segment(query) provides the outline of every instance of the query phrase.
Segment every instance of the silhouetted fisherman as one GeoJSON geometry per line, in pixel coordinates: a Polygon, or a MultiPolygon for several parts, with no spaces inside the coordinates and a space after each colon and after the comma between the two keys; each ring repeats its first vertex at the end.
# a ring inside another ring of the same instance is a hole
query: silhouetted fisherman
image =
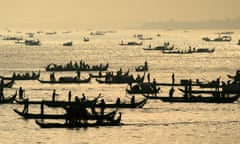
{"type": "Polygon", "coordinates": [[[81,73],[79,69],[77,72],[77,78],[80,79],[80,75],[81,73]]]}
{"type": "Polygon", "coordinates": [[[172,74],[172,86],[176,85],[175,84],[175,76],[173,72],[172,74]]]}
{"type": "Polygon", "coordinates": [[[116,105],[119,106],[120,104],[120,97],[118,97],[116,101],[116,105]]]}
{"type": "Polygon", "coordinates": [[[44,109],[44,101],[42,101],[41,104],[41,116],[43,117],[41,117],[43,121],[44,109]]]}
{"type": "Polygon", "coordinates": [[[131,99],[131,104],[135,104],[135,96],[133,95],[131,99]]]}
{"type": "Polygon", "coordinates": [[[71,91],[69,91],[68,96],[68,101],[71,102],[71,94],[72,96],[71,91]]]}
{"type": "Polygon", "coordinates": [[[59,94],[56,94],[56,89],[54,89],[52,95],[52,101],[55,102],[56,96],[59,94]]]}
{"type": "Polygon", "coordinates": [[[101,108],[101,113],[100,111],[101,115],[104,115],[104,111],[106,106],[105,107],[105,103],[104,99],[102,99],[100,104],[101,108]]]}
{"type": "Polygon", "coordinates": [[[189,82],[189,86],[188,89],[189,93],[189,97],[192,97],[192,80],[190,78],[189,82]]]}
{"type": "Polygon", "coordinates": [[[150,73],[147,74],[148,83],[150,83],[150,73]]]}
{"type": "Polygon", "coordinates": [[[170,87],[172,88],[169,90],[169,97],[172,98],[175,90],[174,91],[174,87],[170,87]]]}
{"type": "Polygon", "coordinates": [[[2,86],[0,89],[0,100],[3,100],[4,98],[4,93],[3,95],[4,88],[2,86]]]}
{"type": "Polygon", "coordinates": [[[19,99],[23,99],[23,95],[24,91],[21,86],[19,89],[19,99]]]}

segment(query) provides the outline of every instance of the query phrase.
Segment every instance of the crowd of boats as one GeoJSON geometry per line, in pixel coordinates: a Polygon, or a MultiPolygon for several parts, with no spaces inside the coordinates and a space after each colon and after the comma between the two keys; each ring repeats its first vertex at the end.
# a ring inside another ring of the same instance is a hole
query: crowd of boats
{"type": "Polygon", "coordinates": [[[120,68],[116,73],[108,71],[108,66],[104,71],[100,65],[103,64],[96,65],[94,69],[72,69],[77,68],[84,67],[88,64],[81,60],[78,65],[76,61],[74,65],[71,61],[61,68],[67,67],[71,69],[50,69],[50,81],[44,81],[39,79],[40,75],[40,71],[36,72],[21,74],[14,72],[11,77],[0,76],[1,79],[0,104],[9,103],[15,103],[24,105],[23,110],[14,109],[13,111],[25,119],[36,119],[36,124],[43,128],[67,128],[99,126],[115,126],[124,125],[121,121],[122,114],[116,110],[123,108],[142,108],[146,104],[148,100],[161,100],[162,102],[193,103],[233,103],[238,100],[240,93],[240,70],[237,71],[235,75],[228,75],[229,79],[227,82],[221,81],[219,77],[215,80],[206,82],[202,82],[198,80],[194,81],[190,79],[182,79],[179,83],[175,82],[175,77],[173,72],[172,77],[172,81],[168,83],[158,83],[155,78],[151,81],[148,63],[145,61],[143,65],[136,66],[143,74],[142,76],[138,75],[135,79],[129,71],[125,72],[120,68]],[[96,78],[96,81],[100,83],[111,84],[125,84],[128,86],[125,90],[128,94],[132,95],[131,100],[127,103],[121,101],[120,97],[116,97],[116,102],[105,102],[104,97],[100,94],[92,99],[88,99],[83,92],[82,97],[76,96],[73,100],[71,92],[70,90],[68,94],[68,100],[64,101],[56,100],[56,91],[54,88],[52,95],[52,100],[43,100],[35,101],[31,100],[31,97],[26,98],[23,94],[24,90],[21,86],[12,96],[5,97],[4,92],[4,88],[11,88],[15,81],[20,80],[38,80],[42,83],[60,84],[73,83],[88,83],[91,78],[96,78]],[[77,73],[77,77],[60,77],[57,81],[54,75],[55,72],[70,71],[70,70],[77,73]],[[45,106],[52,108],[61,108],[65,110],[65,114],[48,114],[43,111],[45,106]],[[86,81],[80,79],[80,73],[88,70],[89,72],[94,71],[99,72],[99,75],[89,75],[89,79],[86,81]],[[29,105],[36,105],[40,105],[40,113],[29,113],[29,105]],[[65,121],[61,123],[50,123],[37,120],[39,119],[61,119],[65,121]],[[168,95],[162,95],[161,90],[164,87],[170,87],[168,95]],[[175,96],[175,90],[179,90],[182,94],[182,96],[175,96]],[[135,95],[141,95],[142,99],[136,101],[135,95]],[[109,112],[105,112],[107,108],[109,112]],[[147,78],[145,81],[145,74],[147,78]]]}
{"type": "MultiPolygon", "coordinates": [[[[65,64],[59,64],[51,63],[45,67],[45,73],[49,73],[49,80],[44,80],[40,78],[42,72],[27,72],[23,74],[15,72],[13,72],[11,77],[7,76],[0,76],[1,80],[0,87],[0,104],[6,104],[15,103],[23,105],[23,110],[14,109],[13,111],[25,119],[36,119],[36,124],[43,128],[72,128],[106,126],[119,126],[124,124],[121,121],[122,117],[122,113],[117,111],[122,108],[142,108],[150,100],[161,100],[162,102],[179,103],[233,103],[239,99],[240,93],[240,70],[237,70],[235,75],[228,75],[229,81],[225,82],[220,80],[220,78],[206,82],[202,82],[198,80],[186,79],[180,80],[180,83],[175,82],[175,77],[173,72],[172,77],[172,81],[168,83],[159,83],[155,78],[151,80],[148,62],[146,60],[143,65],[135,66],[135,72],[141,72],[134,76],[129,70],[125,72],[120,68],[117,72],[108,71],[109,63],[103,64],[91,65],[81,60],[79,62],[75,61],[76,62],[71,61],[65,64]],[[43,100],[35,101],[31,100],[31,97],[23,97],[24,90],[21,86],[12,96],[4,96],[4,89],[13,87],[15,81],[22,80],[37,80],[44,85],[45,83],[52,84],[88,84],[93,78],[100,84],[126,84],[127,88],[122,90],[131,95],[131,100],[127,103],[122,102],[120,97],[116,97],[116,102],[105,102],[104,97],[100,94],[92,99],[88,99],[83,92],[81,99],[76,96],[73,100],[71,91],[69,91],[68,96],[68,100],[64,101],[56,100],[56,90],[54,89],[52,93],[52,100],[43,100]],[[49,114],[44,111],[44,107],[47,107],[52,108],[62,108],[66,112],[63,114],[49,114]],[[29,113],[29,105],[40,105],[40,113],[29,113]],[[61,76],[57,78],[54,74],[66,71],[76,73],[76,76],[61,76]],[[61,119],[65,121],[62,123],[47,123],[43,121],[39,121],[39,119],[61,119]],[[170,87],[168,95],[164,95],[160,92],[163,87],[170,87]],[[88,78],[83,79],[81,75],[82,72],[88,72],[89,74],[88,78]],[[138,100],[134,100],[136,95],[141,95],[142,99],[138,100]],[[176,90],[183,94],[179,96],[174,95],[176,90]],[[97,72],[97,75],[91,72],[97,72]]],[[[144,51],[153,50],[161,51],[164,54],[181,54],[204,53],[213,53],[216,49],[188,47],[187,51],[176,48],[168,42],[164,42],[163,45],[152,47],[150,44],[148,48],[143,48],[144,51]]],[[[29,45],[41,45],[40,40],[25,40],[20,37],[9,37],[3,37],[3,40],[14,40],[15,43],[29,45]]],[[[152,37],[146,37],[141,34],[137,34],[133,36],[137,38],[142,42],[129,41],[131,42],[125,42],[121,41],[120,46],[142,46],[144,40],[152,40],[152,37]]],[[[205,37],[201,40],[219,42],[232,40],[231,36],[220,36],[212,40],[211,38],[205,37]]],[[[103,35],[107,32],[98,31],[96,32],[91,32],[90,35],[103,35]]],[[[63,46],[72,46],[74,41],[70,41],[63,43],[63,46]]],[[[45,35],[55,35],[57,32],[49,32],[45,35]]],[[[86,42],[90,41],[87,36],[82,39],[86,42]]],[[[29,32],[29,37],[33,37],[35,35],[29,32]]],[[[162,35],[158,34],[159,38],[162,35]]],[[[238,43],[240,46],[240,39],[238,43]]]]}

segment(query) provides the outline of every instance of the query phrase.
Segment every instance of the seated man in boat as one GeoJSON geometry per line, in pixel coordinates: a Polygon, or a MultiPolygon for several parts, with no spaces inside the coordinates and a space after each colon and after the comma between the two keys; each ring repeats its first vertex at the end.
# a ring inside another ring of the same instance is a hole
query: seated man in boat
{"type": "Polygon", "coordinates": [[[21,86],[19,89],[19,99],[23,99],[23,95],[24,91],[21,86]]]}
{"type": "Polygon", "coordinates": [[[0,89],[0,100],[3,100],[4,98],[3,90],[4,90],[2,86],[0,89]]]}
{"type": "Polygon", "coordinates": [[[50,79],[51,81],[55,81],[56,79],[55,80],[55,75],[53,71],[50,75],[50,79]]]}
{"type": "Polygon", "coordinates": [[[133,95],[131,99],[131,104],[135,104],[135,96],[133,95]]]}
{"type": "Polygon", "coordinates": [[[170,87],[172,88],[169,90],[169,97],[172,98],[175,90],[174,91],[174,87],[170,87]]]}
{"type": "Polygon", "coordinates": [[[119,106],[120,104],[120,97],[118,97],[116,101],[116,105],[119,106]]]}
{"type": "Polygon", "coordinates": [[[82,95],[81,102],[85,102],[86,101],[86,97],[84,93],[82,93],[82,95]]]}

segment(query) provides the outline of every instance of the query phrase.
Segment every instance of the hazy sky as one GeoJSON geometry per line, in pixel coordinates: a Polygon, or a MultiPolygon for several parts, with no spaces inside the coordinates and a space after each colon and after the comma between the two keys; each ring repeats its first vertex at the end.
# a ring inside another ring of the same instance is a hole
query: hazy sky
{"type": "Polygon", "coordinates": [[[0,26],[8,27],[31,27],[29,26],[38,27],[61,27],[98,28],[106,27],[113,28],[138,27],[147,22],[165,21],[169,20],[184,21],[195,21],[215,19],[238,18],[240,15],[239,5],[240,7],[240,0],[0,0],[0,26]]]}

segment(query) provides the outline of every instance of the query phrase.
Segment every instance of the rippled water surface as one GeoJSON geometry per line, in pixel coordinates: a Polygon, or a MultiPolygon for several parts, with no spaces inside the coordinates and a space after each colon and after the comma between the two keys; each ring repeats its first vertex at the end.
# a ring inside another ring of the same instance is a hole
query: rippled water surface
{"type": "MultiPolygon", "coordinates": [[[[116,33],[107,33],[101,36],[88,35],[92,31],[82,30],[72,30],[72,33],[61,33],[67,30],[58,30],[56,35],[35,34],[34,38],[41,40],[42,46],[27,46],[16,44],[12,41],[8,41],[0,40],[0,75],[11,76],[12,72],[23,72],[21,73],[41,70],[41,79],[49,80],[49,73],[43,70],[49,63],[65,64],[71,60],[74,62],[82,60],[91,65],[109,62],[109,70],[116,72],[120,67],[125,71],[129,70],[136,77],[135,66],[143,64],[145,60],[148,61],[151,75],[151,79],[156,78],[157,82],[171,82],[171,74],[175,72],[175,78],[178,83],[182,79],[199,79],[203,81],[215,79],[220,76],[222,81],[228,80],[227,74],[234,75],[236,70],[239,69],[240,55],[240,47],[236,44],[240,37],[240,31],[234,31],[232,42],[224,42],[218,43],[214,42],[208,43],[201,40],[202,37],[208,36],[213,38],[217,36],[215,33],[220,31],[189,30],[188,32],[181,30],[173,30],[169,31],[161,30],[117,30],[116,33]],[[215,48],[215,53],[178,55],[174,54],[163,54],[158,51],[145,51],[142,49],[150,44],[153,46],[162,45],[166,40],[180,49],[185,50],[190,46],[199,47],[215,48]],[[122,39],[125,42],[138,40],[132,36],[140,33],[154,39],[150,41],[143,41],[143,46],[118,46],[122,39]],[[62,44],[69,40],[73,41],[73,47],[63,47],[62,44]],[[90,42],[82,42],[85,36],[90,38],[90,42]],[[160,37],[155,36],[160,33],[160,37]]],[[[156,100],[149,100],[143,109],[119,109],[123,114],[122,121],[125,125],[118,127],[105,127],[81,129],[42,129],[37,126],[33,120],[24,120],[19,116],[13,112],[14,107],[21,110],[24,106],[15,104],[0,105],[0,143],[16,144],[27,143],[51,143],[90,144],[103,143],[156,144],[163,143],[167,144],[178,143],[183,143],[234,144],[239,143],[240,131],[240,116],[239,112],[240,108],[239,102],[232,104],[190,104],[166,103],[156,100]]],[[[26,90],[25,95],[33,100],[51,99],[52,90],[55,89],[59,95],[56,99],[63,100],[67,100],[67,94],[70,89],[74,96],[81,96],[84,92],[90,99],[101,93],[107,102],[115,102],[117,97],[121,97],[122,101],[130,102],[129,96],[125,93],[126,84],[115,84],[111,85],[99,84],[93,78],[89,84],[76,84],[60,85],[41,84],[37,81],[16,81],[12,89],[5,89],[5,95],[11,95],[21,86],[26,90]]],[[[10,32],[1,29],[0,34],[14,36],[21,35],[25,37],[25,32],[35,32],[38,30],[22,30],[22,34],[16,34],[17,29],[10,32]]],[[[56,77],[65,76],[76,76],[75,72],[65,72],[61,73],[56,73],[56,77]]],[[[40,113],[40,106],[35,105],[31,105],[29,110],[36,113],[40,113]]],[[[63,113],[63,109],[51,109],[46,107],[46,112],[63,113]]],[[[161,95],[167,95],[169,87],[161,87],[161,95]]],[[[81,72],[83,78],[88,77],[88,72],[81,72]]],[[[145,97],[136,94],[136,100],[140,100],[145,97]]],[[[182,95],[177,90],[175,95],[182,95]]]]}

